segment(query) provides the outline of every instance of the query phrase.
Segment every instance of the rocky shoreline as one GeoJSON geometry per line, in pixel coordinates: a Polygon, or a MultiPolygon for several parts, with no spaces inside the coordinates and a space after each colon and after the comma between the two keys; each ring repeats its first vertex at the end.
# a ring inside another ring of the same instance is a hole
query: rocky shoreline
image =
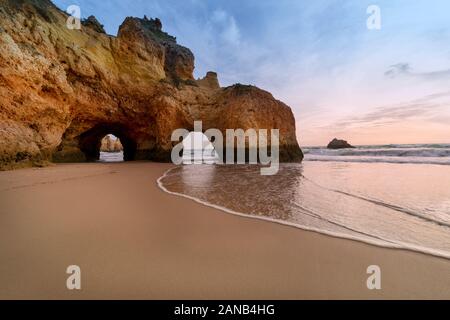
{"type": "Polygon", "coordinates": [[[202,120],[204,128],[231,129],[280,129],[280,161],[302,161],[303,155],[296,138],[294,117],[290,108],[267,92],[256,87],[238,84],[221,89],[216,73],[210,72],[202,79],[197,80],[193,78],[194,56],[190,50],[177,44],[176,39],[164,32],[160,19],[127,17],[120,27],[117,37],[107,35],[95,17],[91,17],[82,23],[80,30],[70,30],[66,25],[67,15],[47,0],[24,0],[20,1],[0,0],[0,170],[40,164],[48,162],[84,162],[98,159],[101,139],[108,134],[116,135],[122,142],[125,160],[148,160],[168,162],[173,144],[170,138],[173,130],[180,128],[191,130],[195,120],[202,120]]]}

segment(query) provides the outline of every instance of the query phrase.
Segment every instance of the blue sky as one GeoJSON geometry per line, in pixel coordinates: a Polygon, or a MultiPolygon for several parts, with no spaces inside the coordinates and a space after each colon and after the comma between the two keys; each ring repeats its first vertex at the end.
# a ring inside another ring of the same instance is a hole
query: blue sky
{"type": "Polygon", "coordinates": [[[196,57],[195,77],[202,77],[209,69],[218,72],[220,82],[224,86],[239,82],[256,85],[273,93],[275,97],[291,105],[297,120],[297,134],[301,145],[323,145],[335,137],[345,138],[356,144],[435,142],[450,142],[450,0],[381,0],[317,0],[313,1],[299,0],[147,0],[121,1],[55,0],[55,4],[64,9],[73,4],[80,5],[83,17],[94,14],[110,34],[116,34],[119,26],[126,16],[158,17],[162,20],[164,30],[177,37],[179,43],[190,48],[196,57]],[[381,30],[370,30],[365,26],[369,16],[366,11],[369,5],[378,5],[381,11],[381,30]]]}

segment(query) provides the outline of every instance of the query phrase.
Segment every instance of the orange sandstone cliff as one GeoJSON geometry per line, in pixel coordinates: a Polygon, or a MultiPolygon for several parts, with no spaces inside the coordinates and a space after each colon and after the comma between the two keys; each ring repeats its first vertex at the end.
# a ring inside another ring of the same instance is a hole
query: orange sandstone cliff
{"type": "Polygon", "coordinates": [[[117,37],[107,35],[94,16],[83,21],[81,30],[70,30],[66,25],[67,15],[47,0],[0,0],[0,170],[49,162],[78,162],[98,159],[102,139],[107,133],[119,137],[124,149],[124,160],[145,160],[170,161],[172,130],[179,128],[193,129],[194,120],[203,120],[203,129],[217,128],[223,131],[228,128],[280,129],[280,160],[285,161],[302,161],[303,155],[296,140],[294,119],[291,109],[268,93],[253,86],[236,85],[221,89],[215,73],[209,72],[204,79],[194,80],[194,56],[190,50],[177,44],[176,39],[163,31],[159,19],[142,19],[127,17],[120,27],[117,37]]]}

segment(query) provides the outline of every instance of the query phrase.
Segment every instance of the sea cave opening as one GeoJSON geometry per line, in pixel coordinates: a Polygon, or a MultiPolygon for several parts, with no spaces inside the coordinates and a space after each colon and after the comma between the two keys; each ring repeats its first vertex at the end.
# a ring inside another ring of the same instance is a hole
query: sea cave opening
{"type": "Polygon", "coordinates": [[[124,162],[124,152],[122,144],[119,138],[111,134],[107,134],[101,141],[99,161],[102,162],[124,162]]]}
{"type": "Polygon", "coordinates": [[[81,150],[84,154],[87,161],[116,162],[127,161],[131,161],[135,159],[136,149],[136,144],[129,132],[125,127],[115,124],[100,124],[85,132],[79,137],[79,145],[81,150]]]}

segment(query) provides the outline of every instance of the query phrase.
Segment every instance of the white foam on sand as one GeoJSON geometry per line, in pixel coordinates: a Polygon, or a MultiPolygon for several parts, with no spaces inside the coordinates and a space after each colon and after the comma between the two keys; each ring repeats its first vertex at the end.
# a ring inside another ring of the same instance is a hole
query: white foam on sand
{"type": "Polygon", "coordinates": [[[286,221],[263,216],[247,214],[242,212],[238,212],[225,207],[214,204],[192,196],[181,193],[170,191],[164,186],[162,181],[168,176],[171,171],[178,168],[177,166],[166,171],[161,177],[157,179],[157,186],[163,191],[169,194],[182,197],[203,205],[219,210],[223,212],[241,217],[266,221],[303,230],[322,234],[333,237],[356,241],[385,248],[394,249],[401,249],[426,254],[443,258],[450,259],[450,254],[446,252],[399,242],[394,243],[390,240],[379,240],[362,238],[346,234],[302,225],[286,221]]]}

